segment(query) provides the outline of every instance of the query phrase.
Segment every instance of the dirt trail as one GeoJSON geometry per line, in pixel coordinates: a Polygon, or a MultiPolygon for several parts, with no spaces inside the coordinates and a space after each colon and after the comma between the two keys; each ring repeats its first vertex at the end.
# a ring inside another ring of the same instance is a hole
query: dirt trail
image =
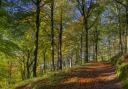
{"type": "Polygon", "coordinates": [[[67,77],[60,81],[62,82],[59,83],[55,86],[45,86],[45,88],[41,87],[38,89],[123,89],[121,85],[121,83],[117,77],[116,78],[115,70],[110,64],[102,63],[94,63],[87,66],[84,66],[71,71],[68,75],[67,73],[67,77]]]}

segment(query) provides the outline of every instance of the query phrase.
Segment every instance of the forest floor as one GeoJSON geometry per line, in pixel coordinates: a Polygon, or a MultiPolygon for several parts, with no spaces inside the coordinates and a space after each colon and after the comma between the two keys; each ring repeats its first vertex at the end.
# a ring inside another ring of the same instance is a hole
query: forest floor
{"type": "MultiPolygon", "coordinates": [[[[41,80],[40,82],[36,84],[38,86],[34,89],[123,89],[121,83],[121,82],[117,77],[115,72],[115,68],[110,65],[111,64],[103,63],[91,63],[91,64],[77,68],[73,69],[69,72],[65,74],[65,76],[61,79],[57,80],[59,81],[55,83],[57,84],[52,85],[47,83],[48,84],[44,84],[44,80],[42,84],[41,80]]],[[[22,88],[25,89],[32,89],[30,88],[22,88]]]]}

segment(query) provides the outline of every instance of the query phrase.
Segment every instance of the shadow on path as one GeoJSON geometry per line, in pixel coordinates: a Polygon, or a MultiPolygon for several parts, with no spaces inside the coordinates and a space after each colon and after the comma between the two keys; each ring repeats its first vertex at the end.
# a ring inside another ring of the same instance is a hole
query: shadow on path
{"type": "Polygon", "coordinates": [[[115,70],[110,64],[100,63],[94,63],[88,66],[84,66],[80,68],[77,68],[69,72],[63,80],[59,80],[62,82],[60,82],[56,85],[52,86],[52,85],[43,86],[43,84],[39,84],[39,87],[36,89],[122,89],[121,86],[121,84],[118,78],[116,77],[115,70]]]}

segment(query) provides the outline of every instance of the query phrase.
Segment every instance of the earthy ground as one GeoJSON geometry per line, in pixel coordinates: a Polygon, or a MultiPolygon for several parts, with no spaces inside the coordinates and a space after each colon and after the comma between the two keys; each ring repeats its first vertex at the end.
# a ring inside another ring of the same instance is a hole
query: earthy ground
{"type": "Polygon", "coordinates": [[[67,74],[65,78],[61,80],[60,81],[59,83],[53,86],[54,85],[42,86],[38,87],[38,89],[123,89],[121,85],[121,83],[117,77],[116,78],[115,70],[110,64],[102,63],[93,63],[91,64],[87,65],[89,66],[84,66],[73,70],[67,74]]]}

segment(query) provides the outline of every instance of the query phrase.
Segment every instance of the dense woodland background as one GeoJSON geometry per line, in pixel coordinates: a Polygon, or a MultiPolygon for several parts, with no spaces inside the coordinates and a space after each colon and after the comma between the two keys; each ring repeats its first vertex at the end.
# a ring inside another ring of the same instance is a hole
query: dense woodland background
{"type": "Polygon", "coordinates": [[[55,71],[65,70],[78,65],[82,65],[90,62],[109,61],[119,56],[126,55],[128,51],[128,0],[0,0],[0,88],[5,89],[9,89],[8,87],[12,86],[21,81],[31,79],[35,77],[40,77],[45,76],[55,71]]]}

